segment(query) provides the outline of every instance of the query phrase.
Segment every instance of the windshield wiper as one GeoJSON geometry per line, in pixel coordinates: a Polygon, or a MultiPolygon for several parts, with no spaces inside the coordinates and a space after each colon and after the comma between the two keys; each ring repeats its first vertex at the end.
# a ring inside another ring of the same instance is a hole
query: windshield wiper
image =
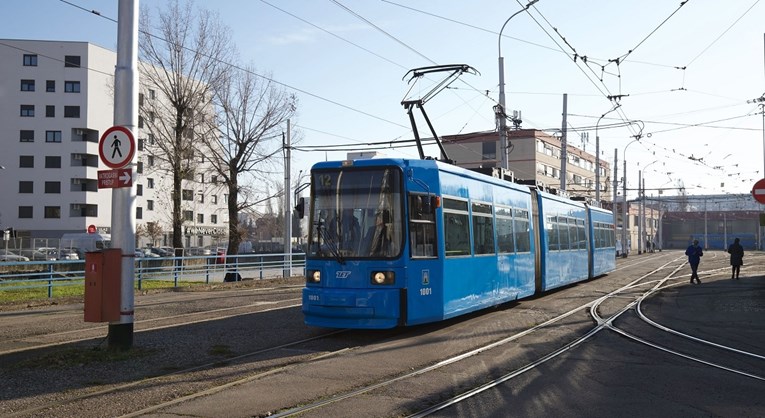
{"type": "MultiPolygon", "coordinates": [[[[320,236],[323,237],[325,244],[329,250],[332,256],[341,264],[345,264],[345,261],[338,247],[337,243],[324,226],[320,223],[317,227],[320,236]]],[[[321,252],[321,243],[319,243],[319,252],[321,252]]]]}

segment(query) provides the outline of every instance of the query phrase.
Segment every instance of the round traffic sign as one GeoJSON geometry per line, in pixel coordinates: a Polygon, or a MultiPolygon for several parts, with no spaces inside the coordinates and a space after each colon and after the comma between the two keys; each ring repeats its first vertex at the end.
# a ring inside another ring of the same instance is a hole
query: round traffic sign
{"type": "Polygon", "coordinates": [[[755,200],[760,203],[765,204],[765,178],[760,180],[755,183],[752,190],[752,194],[755,200]]]}
{"type": "Polygon", "coordinates": [[[111,168],[121,168],[127,165],[132,159],[135,153],[136,144],[132,132],[127,128],[123,126],[113,126],[105,131],[100,139],[99,146],[99,154],[101,159],[105,165],[111,168]]]}

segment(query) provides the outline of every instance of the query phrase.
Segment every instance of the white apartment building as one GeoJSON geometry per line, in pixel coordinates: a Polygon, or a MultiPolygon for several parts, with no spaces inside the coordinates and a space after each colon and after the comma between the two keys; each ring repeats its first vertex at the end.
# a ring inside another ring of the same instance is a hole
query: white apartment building
{"type": "MultiPolygon", "coordinates": [[[[111,224],[111,189],[98,189],[97,171],[109,169],[99,160],[98,145],[101,134],[113,124],[113,80],[116,52],[85,42],[18,40],[1,39],[0,47],[0,136],[4,150],[0,155],[0,191],[0,229],[13,228],[20,237],[39,238],[58,238],[66,232],[85,232],[89,225],[95,225],[100,232],[109,232],[111,224]]],[[[204,246],[218,241],[227,234],[226,197],[223,189],[211,174],[198,170],[195,179],[183,181],[184,240],[185,246],[204,246]]],[[[139,124],[136,135],[138,148],[134,173],[133,187],[136,195],[136,225],[152,222],[158,222],[166,233],[160,245],[169,245],[172,241],[170,193],[172,189],[172,177],[143,152],[143,146],[149,141],[139,124]]],[[[142,95],[155,95],[150,86],[141,86],[142,95]]],[[[137,245],[142,245],[147,241],[143,237],[137,245]]]]}

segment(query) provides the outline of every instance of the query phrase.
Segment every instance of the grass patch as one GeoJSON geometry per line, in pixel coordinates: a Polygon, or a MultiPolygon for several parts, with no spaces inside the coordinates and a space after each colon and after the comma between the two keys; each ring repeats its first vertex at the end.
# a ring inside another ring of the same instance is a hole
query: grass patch
{"type": "MultiPolygon", "coordinates": [[[[44,300],[50,300],[54,301],[59,298],[69,298],[84,297],[84,279],[76,279],[74,280],[57,280],[53,282],[52,293],[52,299],[48,297],[48,291],[47,282],[35,281],[16,281],[12,283],[4,283],[0,282],[0,304],[15,304],[27,302],[32,302],[44,300]]],[[[175,287],[172,280],[142,280],[142,291],[147,291],[161,289],[171,289],[175,287]]],[[[177,287],[185,287],[205,285],[203,282],[191,282],[179,281],[177,287]]],[[[134,289],[138,292],[137,283],[134,289]]]]}
{"type": "Polygon", "coordinates": [[[77,366],[85,366],[97,363],[111,363],[142,358],[147,356],[156,351],[140,348],[133,348],[128,350],[93,348],[72,348],[53,352],[39,357],[21,361],[11,366],[18,368],[55,368],[59,369],[77,366]]]}
{"type": "Polygon", "coordinates": [[[230,347],[226,345],[214,345],[208,350],[208,354],[214,356],[229,357],[234,355],[230,347]]]}

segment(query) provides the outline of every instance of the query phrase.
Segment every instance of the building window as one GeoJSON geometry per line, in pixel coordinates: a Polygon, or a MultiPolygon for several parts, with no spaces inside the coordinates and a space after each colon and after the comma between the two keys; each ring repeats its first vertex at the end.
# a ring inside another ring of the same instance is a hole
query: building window
{"type": "Polygon", "coordinates": [[[80,116],[80,106],[64,106],[64,117],[67,118],[79,118],[80,116]]]}
{"type": "Polygon", "coordinates": [[[143,173],[143,163],[142,161],[138,161],[137,164],[136,172],[139,173],[143,173]]]}
{"type": "Polygon", "coordinates": [[[26,66],[37,66],[38,58],[39,57],[35,54],[24,54],[23,57],[23,65],[26,66]]]}
{"type": "Polygon", "coordinates": [[[148,145],[153,146],[155,144],[154,135],[152,134],[148,134],[147,138],[148,142],[148,145]]]}
{"type": "Polygon", "coordinates": [[[80,93],[80,81],[65,81],[65,92],[70,93],[80,93]]]}
{"type": "Polygon", "coordinates": [[[56,86],[55,80],[47,80],[46,83],[46,92],[55,92],[56,89],[55,84],[56,86]]]}
{"type": "Polygon", "coordinates": [[[45,193],[56,194],[60,194],[61,192],[61,183],[57,181],[54,181],[50,182],[46,181],[45,184],[45,193]]]}
{"type": "Polygon", "coordinates": [[[155,99],[155,90],[151,89],[149,89],[149,98],[151,99],[155,99]]]}
{"type": "Polygon", "coordinates": [[[141,138],[138,138],[137,141],[137,147],[138,151],[144,151],[144,144],[145,140],[141,138]]]}
{"type": "Polygon", "coordinates": [[[138,123],[138,128],[144,128],[144,120],[142,116],[139,116],[138,123]]]}
{"type": "Polygon", "coordinates": [[[183,217],[184,221],[193,221],[193,211],[183,211],[183,217]]]}
{"type": "Polygon", "coordinates": [[[34,166],[34,156],[26,155],[21,155],[19,158],[19,167],[22,168],[33,168],[34,166]]]}
{"type": "Polygon", "coordinates": [[[46,131],[46,142],[53,143],[60,143],[62,140],[61,131],[46,131]]]}
{"type": "Polygon", "coordinates": [[[212,216],[211,214],[210,220],[211,224],[217,224],[217,215],[213,214],[212,216]]]}
{"type": "Polygon", "coordinates": [[[148,200],[146,201],[147,205],[147,210],[152,211],[154,210],[154,201],[152,200],[148,200]]]}
{"type": "Polygon", "coordinates": [[[187,201],[192,201],[193,199],[193,192],[192,190],[184,189],[182,191],[182,200],[187,201]]]}
{"type": "Polygon", "coordinates": [[[213,175],[212,174],[210,182],[214,184],[218,182],[218,178],[217,175],[213,175]]]}
{"type": "Polygon", "coordinates": [[[33,105],[20,105],[20,116],[23,117],[34,117],[35,111],[35,106],[33,105]]]}
{"type": "Polygon", "coordinates": [[[200,173],[199,177],[200,177],[199,183],[203,184],[205,181],[205,177],[204,173],[200,173]]]}
{"type": "Polygon", "coordinates": [[[33,185],[34,185],[33,181],[19,181],[19,193],[34,193],[34,189],[33,185]]]}
{"type": "Polygon", "coordinates": [[[21,130],[20,133],[20,142],[34,142],[34,131],[32,130],[21,130]]]}
{"type": "Polygon", "coordinates": [[[142,207],[136,207],[136,219],[142,219],[142,207]]]}
{"type": "Polygon", "coordinates": [[[204,224],[204,214],[200,214],[202,213],[198,214],[197,215],[197,223],[200,224],[204,224]]]}
{"type": "Polygon", "coordinates": [[[136,191],[137,196],[142,196],[143,194],[143,185],[139,184],[137,186],[137,193],[136,191]]]}
{"type": "Polygon", "coordinates": [[[149,155],[147,159],[148,166],[153,167],[154,165],[154,156],[149,155]]]}
{"type": "Polygon", "coordinates": [[[61,210],[60,211],[60,206],[45,206],[44,211],[44,217],[47,218],[61,218],[60,214],[61,210]]]}
{"type": "Polygon", "coordinates": [[[201,192],[199,192],[198,195],[198,202],[200,203],[204,203],[205,199],[204,198],[204,194],[201,192]]]}
{"type": "Polygon", "coordinates": [[[217,195],[212,195],[211,198],[213,204],[217,204],[218,203],[218,199],[217,195]]]}
{"type": "Polygon", "coordinates": [[[147,178],[147,187],[150,189],[154,189],[155,187],[154,183],[154,179],[152,178],[147,178]]]}
{"type": "Polygon", "coordinates": [[[59,156],[46,156],[45,159],[45,168],[61,168],[61,157],[59,156]]]}
{"type": "Polygon", "coordinates": [[[496,142],[492,141],[482,142],[482,160],[496,160],[496,142]]]}
{"type": "Polygon", "coordinates": [[[22,79],[21,82],[21,91],[35,91],[35,80],[22,79]]]}
{"type": "Polygon", "coordinates": [[[55,117],[55,106],[53,105],[46,105],[46,117],[55,117]]]}
{"type": "Polygon", "coordinates": [[[33,207],[31,206],[19,206],[18,211],[18,217],[21,218],[33,218],[33,207]]]}
{"type": "Polygon", "coordinates": [[[81,63],[81,57],[79,56],[78,56],[69,55],[65,56],[65,67],[75,68],[79,68],[81,63]]]}

